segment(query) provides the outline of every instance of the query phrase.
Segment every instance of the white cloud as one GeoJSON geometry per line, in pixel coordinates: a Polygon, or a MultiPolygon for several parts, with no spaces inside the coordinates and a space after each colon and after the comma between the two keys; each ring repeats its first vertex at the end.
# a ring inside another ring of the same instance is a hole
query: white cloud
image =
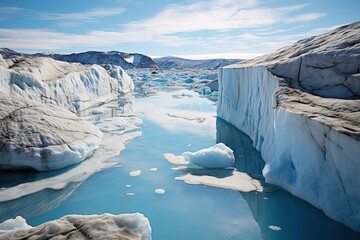
{"type": "Polygon", "coordinates": [[[68,27],[75,27],[80,25],[84,23],[85,22],[91,22],[96,21],[101,18],[109,17],[118,15],[122,13],[127,9],[124,8],[119,7],[115,8],[103,8],[91,9],[87,11],[82,12],[64,13],[50,13],[38,14],[40,19],[57,21],[60,25],[68,27]]]}
{"type": "MultiPolygon", "coordinates": [[[[172,47],[190,46],[200,48],[210,53],[219,52],[231,52],[249,56],[253,56],[274,50],[279,47],[289,44],[303,37],[307,37],[310,35],[303,36],[292,34],[286,34],[289,30],[299,28],[293,23],[298,23],[304,25],[325,15],[326,14],[313,12],[307,14],[304,9],[310,4],[293,5],[273,8],[262,6],[260,0],[212,0],[210,1],[187,1],[184,5],[172,4],[166,7],[153,17],[121,25],[119,31],[106,31],[94,30],[84,34],[72,34],[55,32],[44,29],[0,29],[0,41],[2,45],[11,48],[53,51],[62,50],[70,48],[74,49],[78,48],[85,49],[118,48],[119,44],[126,43],[151,43],[159,46],[172,47]],[[208,34],[202,35],[202,31],[206,31],[208,34]],[[294,14],[301,9],[301,14],[294,14]],[[284,29],[277,29],[280,24],[284,29]]],[[[110,17],[120,14],[126,9],[120,8],[94,9],[84,12],[57,14],[43,14],[39,18],[61,22],[61,24],[68,26],[76,26],[84,22],[94,21],[99,18],[110,17]]],[[[19,11],[16,9],[0,8],[0,11],[19,11]]]]}
{"type": "Polygon", "coordinates": [[[72,21],[76,20],[81,21],[85,21],[94,20],[98,18],[108,17],[116,15],[118,15],[124,12],[126,10],[123,8],[115,8],[103,9],[99,8],[97,9],[92,9],[85,12],[65,13],[58,14],[56,13],[49,13],[41,15],[40,18],[50,20],[61,20],[72,21]]]}
{"type": "Polygon", "coordinates": [[[307,22],[316,20],[327,15],[328,14],[322,13],[305,13],[285,20],[286,24],[287,23],[307,22]]]}
{"type": "Polygon", "coordinates": [[[0,14],[5,14],[18,13],[24,11],[24,9],[15,7],[0,7],[0,14]]]}

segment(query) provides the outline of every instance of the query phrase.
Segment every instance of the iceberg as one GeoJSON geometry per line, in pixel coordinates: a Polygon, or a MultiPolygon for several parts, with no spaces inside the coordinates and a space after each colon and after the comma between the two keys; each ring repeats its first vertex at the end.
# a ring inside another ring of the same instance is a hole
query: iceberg
{"type": "Polygon", "coordinates": [[[74,114],[66,110],[53,105],[47,105],[34,101],[19,97],[12,97],[1,94],[0,97],[0,134],[1,138],[0,153],[0,169],[33,169],[41,171],[58,169],[81,162],[92,154],[100,145],[102,134],[97,127],[88,122],[82,120],[74,114]]]}
{"type": "MultiPolygon", "coordinates": [[[[143,215],[139,213],[132,214],[126,214],[114,215],[110,214],[96,215],[68,215],[56,220],[45,223],[36,227],[31,228],[27,225],[24,225],[24,228],[15,230],[0,230],[0,238],[5,240],[18,239],[110,239],[151,240],[151,227],[148,219],[143,215]]],[[[16,221],[21,223],[21,217],[17,220],[12,220],[12,222],[16,221]]]]}
{"type": "Polygon", "coordinates": [[[1,79],[0,83],[1,91],[6,94],[14,96],[19,96],[47,104],[52,104],[66,108],[73,112],[77,112],[117,98],[119,93],[128,93],[132,91],[134,87],[131,77],[124,72],[119,66],[105,66],[107,70],[98,65],[84,65],[76,63],[68,63],[55,60],[45,57],[36,57],[32,58],[26,57],[17,57],[15,58],[9,58],[3,61],[0,58],[0,73],[1,79]]]}
{"type": "Polygon", "coordinates": [[[262,172],[267,182],[278,185],[322,210],[330,217],[360,232],[360,176],[358,172],[360,168],[360,104],[359,95],[360,73],[358,67],[360,63],[360,21],[340,28],[331,32],[300,41],[292,46],[283,48],[274,53],[220,69],[219,74],[219,95],[217,109],[218,116],[232,124],[247,134],[253,141],[254,146],[261,154],[266,164],[262,172]]]}

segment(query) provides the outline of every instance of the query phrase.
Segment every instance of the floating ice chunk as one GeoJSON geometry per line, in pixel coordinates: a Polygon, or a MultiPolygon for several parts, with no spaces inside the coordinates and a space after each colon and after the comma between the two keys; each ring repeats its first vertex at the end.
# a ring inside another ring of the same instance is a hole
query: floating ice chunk
{"type": "Polygon", "coordinates": [[[196,121],[200,123],[204,122],[206,119],[206,117],[197,115],[195,114],[190,114],[189,112],[185,112],[183,113],[179,112],[177,113],[167,113],[167,114],[169,117],[178,118],[191,121],[196,121]]]}
{"type": "Polygon", "coordinates": [[[163,154],[163,155],[168,162],[172,164],[179,165],[187,165],[189,162],[185,160],[183,156],[177,156],[173,154],[169,153],[167,153],[163,154]]]}
{"type": "Polygon", "coordinates": [[[268,227],[272,230],[274,231],[278,231],[282,230],[281,227],[273,225],[269,225],[268,227]]]}
{"type": "Polygon", "coordinates": [[[132,187],[132,185],[129,185],[129,184],[125,186],[128,188],[132,187]]]}
{"type": "Polygon", "coordinates": [[[159,195],[163,195],[165,192],[165,190],[160,188],[156,189],[155,188],[155,193],[159,195]]]}
{"type": "Polygon", "coordinates": [[[235,158],[232,150],[224,144],[223,143],[219,143],[214,146],[209,148],[200,150],[196,152],[184,152],[182,155],[186,161],[194,163],[194,164],[208,168],[223,168],[232,167],[234,166],[235,158]]]}
{"type": "Polygon", "coordinates": [[[219,177],[207,175],[194,175],[190,173],[180,177],[176,177],[175,180],[180,180],[186,183],[196,185],[201,184],[207,186],[239,191],[244,192],[256,191],[261,192],[263,191],[263,188],[258,180],[251,178],[248,174],[234,170],[229,176],[223,177],[219,177]]]}
{"type": "Polygon", "coordinates": [[[151,172],[155,172],[159,170],[156,168],[151,168],[150,170],[151,172]]]}
{"type": "Polygon", "coordinates": [[[132,177],[136,177],[140,175],[141,174],[141,170],[136,170],[131,172],[128,174],[132,177]]]}
{"type": "Polygon", "coordinates": [[[0,230],[12,230],[23,229],[27,229],[31,228],[31,226],[27,224],[25,219],[20,216],[18,216],[14,219],[11,219],[7,220],[0,224],[0,230]]]}
{"type": "Polygon", "coordinates": [[[211,88],[209,87],[203,87],[199,89],[198,92],[200,95],[204,95],[204,96],[212,94],[211,93],[211,88]]]}
{"type": "Polygon", "coordinates": [[[124,195],[129,196],[134,196],[136,194],[132,192],[126,192],[128,193],[124,193],[124,195]]]}

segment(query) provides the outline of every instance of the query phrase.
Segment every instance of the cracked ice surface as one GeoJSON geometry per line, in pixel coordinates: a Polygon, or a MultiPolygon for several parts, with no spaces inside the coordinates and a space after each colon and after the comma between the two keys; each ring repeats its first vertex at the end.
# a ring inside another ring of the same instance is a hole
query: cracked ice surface
{"type": "Polygon", "coordinates": [[[353,68],[352,64],[359,65],[360,53],[359,41],[360,22],[334,30],[329,33],[303,40],[290,47],[279,50],[273,54],[268,55],[240,64],[234,65],[224,68],[220,72],[219,83],[219,99],[217,109],[218,116],[232,124],[250,136],[266,163],[263,172],[267,182],[277,184],[324,211],[328,216],[360,231],[360,176],[358,172],[360,168],[360,99],[347,100],[347,98],[358,98],[357,94],[349,95],[341,90],[341,86],[334,80],[338,76],[329,73],[329,69],[325,65],[333,61],[336,63],[331,71],[344,72],[349,73],[338,77],[342,82],[344,77],[352,79],[354,86],[351,88],[355,91],[359,82],[357,76],[360,69],[353,68]],[[324,91],[316,92],[306,84],[301,86],[296,84],[297,79],[303,82],[302,76],[307,76],[313,86],[317,86],[324,91]],[[311,67],[310,62],[325,66],[311,67]],[[301,69],[297,67],[302,60],[301,69]],[[331,89],[324,86],[328,84],[331,89]]]}

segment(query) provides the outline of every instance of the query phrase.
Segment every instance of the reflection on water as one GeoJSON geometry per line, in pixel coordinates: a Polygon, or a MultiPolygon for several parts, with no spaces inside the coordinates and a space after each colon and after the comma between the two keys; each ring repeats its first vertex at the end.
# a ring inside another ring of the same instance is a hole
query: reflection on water
{"type": "Polygon", "coordinates": [[[36,216],[42,214],[51,210],[55,208],[61,204],[81,183],[71,183],[64,188],[60,190],[46,189],[17,199],[4,202],[0,202],[0,223],[8,219],[13,218],[19,215],[26,219],[30,217],[36,216]]]}
{"type": "MultiPolygon", "coordinates": [[[[240,193],[247,203],[252,213],[255,220],[260,227],[262,238],[268,240],[275,240],[289,239],[293,240],[314,239],[360,239],[360,233],[354,231],[340,223],[334,221],[326,216],[323,212],[304,201],[295,197],[288,193],[275,187],[267,187],[264,192],[256,192],[240,193]]],[[[242,132],[232,125],[221,119],[217,119],[217,142],[222,142],[233,149],[236,160],[236,166],[237,170],[245,172],[251,175],[260,175],[264,164],[261,154],[253,147],[251,139],[242,132]]]]}
{"type": "Polygon", "coordinates": [[[245,172],[251,176],[257,178],[262,178],[262,170],[265,165],[260,153],[253,147],[253,143],[251,139],[244,133],[240,131],[235,127],[224,120],[217,117],[216,126],[216,135],[217,143],[221,142],[228,146],[234,151],[234,155],[236,159],[235,166],[238,171],[245,172]]]}

